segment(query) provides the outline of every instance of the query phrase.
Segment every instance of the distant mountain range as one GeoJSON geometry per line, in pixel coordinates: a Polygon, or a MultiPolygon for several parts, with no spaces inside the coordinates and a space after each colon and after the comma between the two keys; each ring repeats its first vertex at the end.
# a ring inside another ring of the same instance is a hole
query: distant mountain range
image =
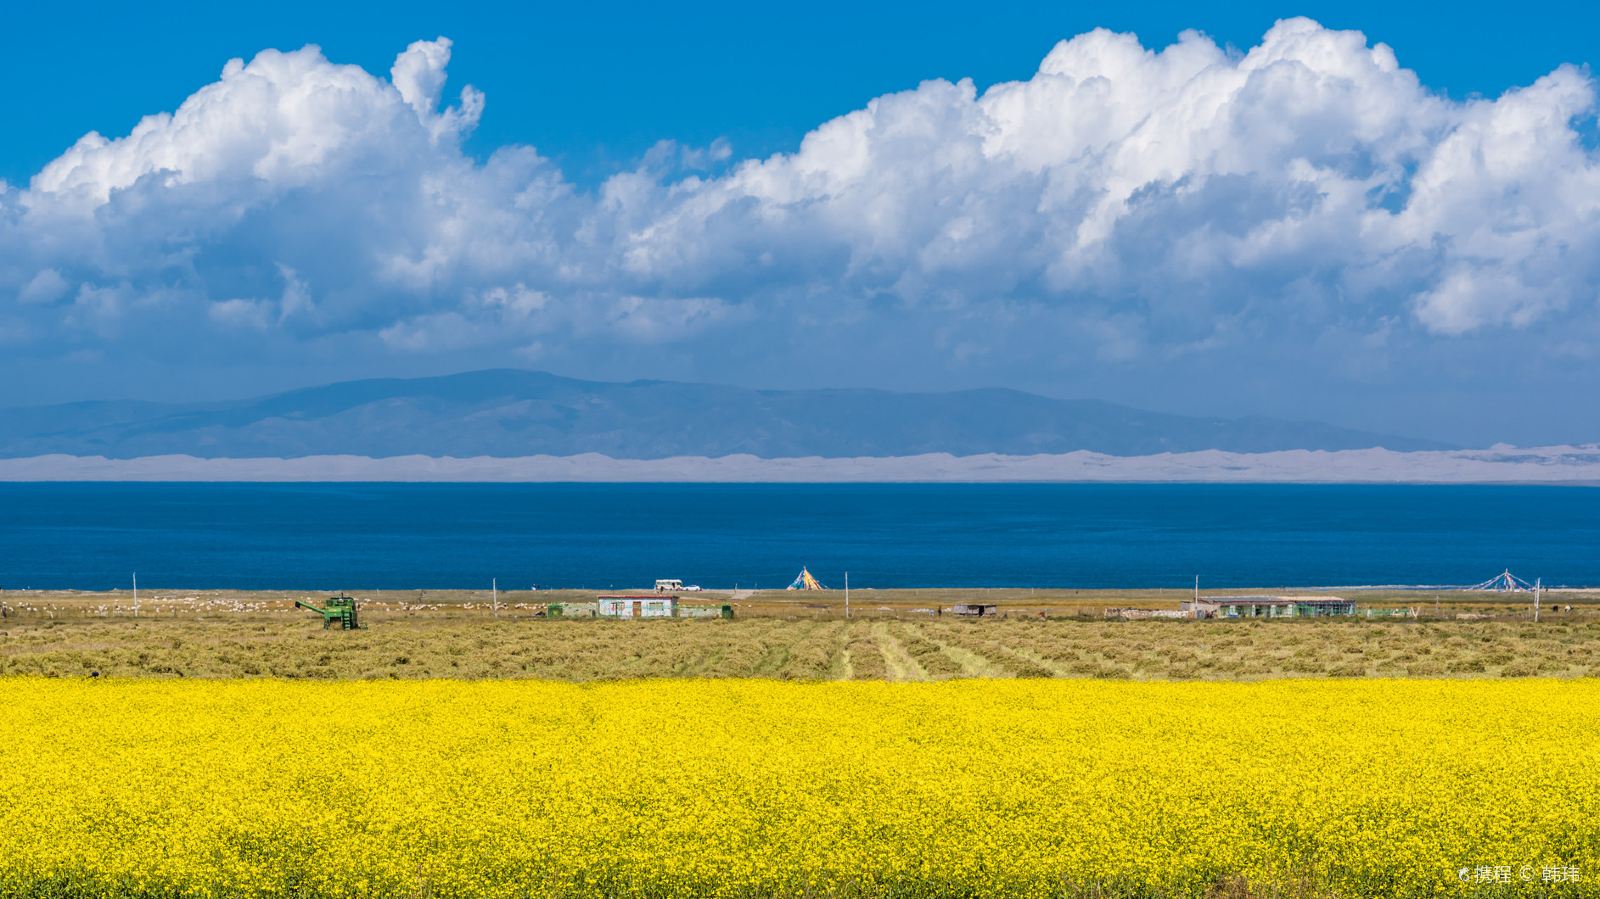
{"type": "Polygon", "coordinates": [[[1060,400],[1002,388],[913,394],[865,389],[771,390],[660,381],[595,382],[521,370],[490,370],[427,378],[357,380],[233,402],[169,404],[131,401],[89,402],[0,410],[0,457],[18,458],[50,454],[127,458],[171,454],[216,458],[302,457],[311,455],[497,457],[598,453],[622,460],[748,454],[765,458],[906,456],[927,453],[1033,455],[1087,450],[1121,457],[1209,449],[1248,453],[1296,449],[1339,450],[1378,447],[1402,451],[1452,448],[1435,442],[1352,430],[1319,423],[1261,418],[1206,418],[1156,413],[1093,400],[1060,400]]]}

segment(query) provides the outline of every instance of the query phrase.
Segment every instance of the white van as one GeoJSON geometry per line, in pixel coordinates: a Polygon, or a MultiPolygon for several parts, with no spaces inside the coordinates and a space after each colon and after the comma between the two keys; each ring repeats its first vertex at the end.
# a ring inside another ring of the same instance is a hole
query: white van
{"type": "Polygon", "coordinates": [[[658,593],[677,592],[683,590],[683,584],[681,580],[677,579],[659,579],[655,581],[655,591],[658,593]]]}

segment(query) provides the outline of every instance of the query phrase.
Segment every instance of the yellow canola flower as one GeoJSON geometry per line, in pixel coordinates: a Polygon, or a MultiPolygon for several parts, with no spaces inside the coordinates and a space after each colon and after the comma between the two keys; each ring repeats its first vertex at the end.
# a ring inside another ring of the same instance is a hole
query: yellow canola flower
{"type": "Polygon", "coordinates": [[[912,684],[670,680],[583,685],[530,682],[0,681],[0,897],[1038,896],[1292,895],[1299,896],[1600,896],[1600,681],[1282,681],[1259,683],[1113,683],[1089,681],[956,681],[912,684]]]}

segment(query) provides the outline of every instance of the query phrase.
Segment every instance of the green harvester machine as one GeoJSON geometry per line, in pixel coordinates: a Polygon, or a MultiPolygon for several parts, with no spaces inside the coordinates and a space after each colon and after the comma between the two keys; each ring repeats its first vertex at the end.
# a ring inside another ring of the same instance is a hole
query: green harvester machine
{"type": "Polygon", "coordinates": [[[341,629],[348,630],[359,628],[356,599],[342,593],[340,596],[330,597],[321,608],[304,601],[295,601],[295,607],[308,610],[323,616],[323,627],[328,630],[337,621],[341,629]]]}

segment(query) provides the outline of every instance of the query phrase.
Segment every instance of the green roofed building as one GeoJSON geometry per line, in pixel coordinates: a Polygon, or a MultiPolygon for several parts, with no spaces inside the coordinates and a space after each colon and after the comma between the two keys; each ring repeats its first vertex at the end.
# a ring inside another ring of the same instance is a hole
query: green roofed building
{"type": "Polygon", "coordinates": [[[1352,617],[1356,615],[1356,603],[1352,600],[1331,596],[1283,596],[1262,595],[1258,596],[1227,596],[1205,597],[1195,602],[1184,602],[1183,609],[1194,612],[1196,618],[1217,618],[1230,619],[1253,618],[1287,618],[1352,617]]]}

